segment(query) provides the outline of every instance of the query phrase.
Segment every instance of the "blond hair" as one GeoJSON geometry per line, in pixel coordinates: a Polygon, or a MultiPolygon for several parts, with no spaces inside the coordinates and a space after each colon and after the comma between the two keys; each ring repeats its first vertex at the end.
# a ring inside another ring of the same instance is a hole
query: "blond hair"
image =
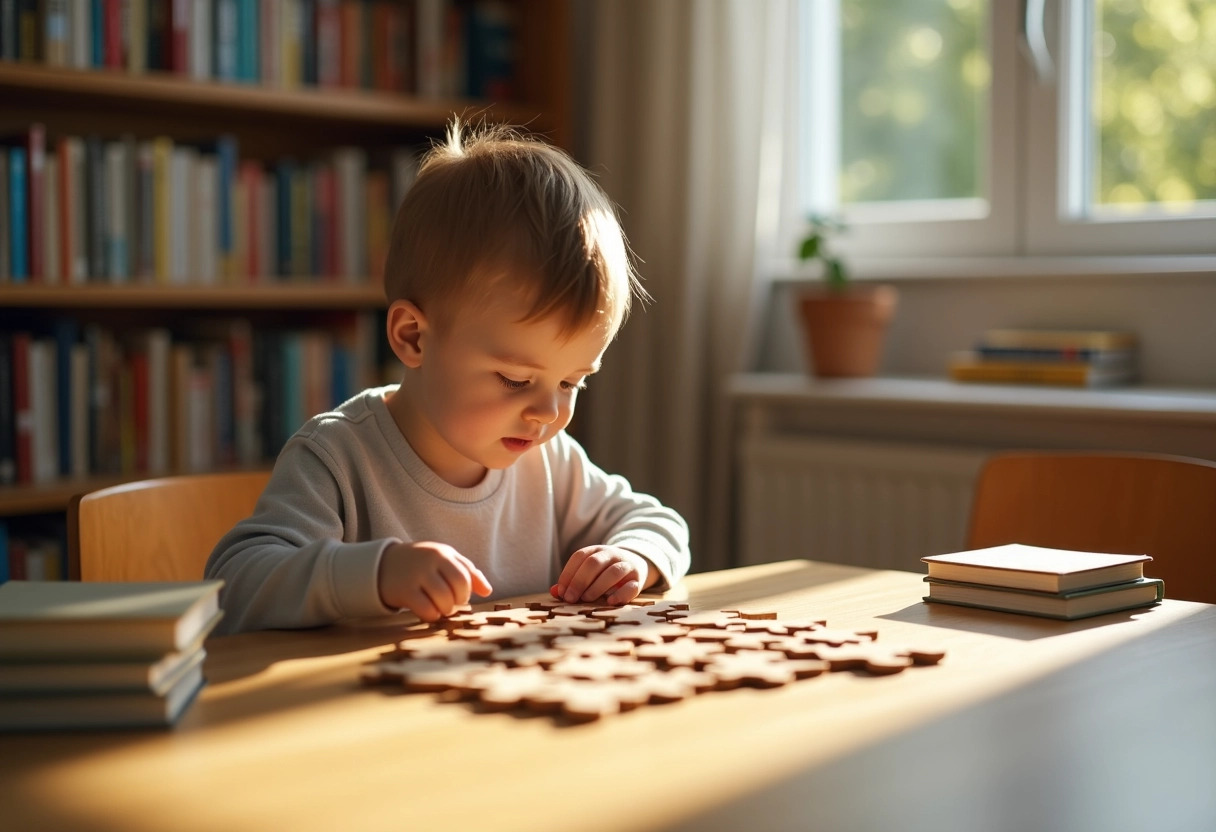
{"type": "Polygon", "coordinates": [[[388,301],[409,300],[433,318],[449,319],[466,303],[489,303],[499,291],[522,288],[531,298],[531,308],[525,320],[543,319],[554,313],[564,316],[563,331],[578,332],[603,314],[614,332],[627,315],[634,294],[647,298],[637,279],[613,205],[587,172],[563,151],[504,126],[484,126],[468,131],[457,118],[450,126],[444,141],[434,144],[422,159],[417,177],[396,214],[385,268],[385,290],[388,301]]]}

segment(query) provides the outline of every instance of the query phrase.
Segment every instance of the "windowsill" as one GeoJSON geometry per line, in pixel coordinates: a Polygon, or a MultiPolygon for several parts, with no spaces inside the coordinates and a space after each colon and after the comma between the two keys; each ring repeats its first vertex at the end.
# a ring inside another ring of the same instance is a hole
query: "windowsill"
{"type": "Polygon", "coordinates": [[[733,399],[757,402],[812,404],[817,407],[852,406],[960,412],[991,412],[1010,415],[1022,414],[1148,418],[1155,422],[1191,423],[1216,427],[1216,388],[1169,388],[1138,386],[1111,388],[1064,388],[955,382],[944,378],[920,377],[887,377],[821,380],[799,373],[746,373],[733,376],[726,391],[733,399]]]}
{"type": "MultiPolygon", "coordinates": [[[[852,276],[859,280],[907,280],[1096,277],[1139,277],[1198,276],[1216,278],[1216,256],[1206,255],[1018,257],[959,257],[847,258],[852,276]]],[[[819,280],[817,268],[791,260],[773,262],[769,271],[775,282],[799,283],[819,280]]]]}

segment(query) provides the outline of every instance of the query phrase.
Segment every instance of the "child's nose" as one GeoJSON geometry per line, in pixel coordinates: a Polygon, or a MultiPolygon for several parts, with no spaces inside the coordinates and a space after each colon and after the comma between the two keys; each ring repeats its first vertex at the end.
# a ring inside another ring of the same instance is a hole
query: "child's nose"
{"type": "Polygon", "coordinates": [[[530,403],[526,413],[527,418],[543,424],[550,424],[557,420],[560,414],[560,408],[559,397],[551,393],[539,393],[530,403]]]}

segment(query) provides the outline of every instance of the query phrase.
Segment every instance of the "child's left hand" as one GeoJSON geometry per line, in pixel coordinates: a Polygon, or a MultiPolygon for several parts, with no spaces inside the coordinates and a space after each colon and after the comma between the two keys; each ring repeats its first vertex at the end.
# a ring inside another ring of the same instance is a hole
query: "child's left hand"
{"type": "Polygon", "coordinates": [[[556,597],[569,603],[590,602],[603,598],[605,603],[618,605],[630,602],[645,588],[654,584],[659,576],[646,558],[633,552],[608,545],[594,545],[577,550],[568,561],[551,592],[556,597]]]}

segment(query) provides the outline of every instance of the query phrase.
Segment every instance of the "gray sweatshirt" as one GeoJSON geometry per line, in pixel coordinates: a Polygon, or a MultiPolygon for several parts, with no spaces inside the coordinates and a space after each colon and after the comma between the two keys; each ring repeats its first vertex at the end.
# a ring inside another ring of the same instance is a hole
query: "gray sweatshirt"
{"type": "Polygon", "coordinates": [[[367,390],[334,410],[311,418],[284,446],[252,516],[236,525],[217,545],[206,564],[205,577],[223,579],[221,634],[255,629],[307,627],[394,613],[381,602],[377,584],[380,556],[395,542],[431,540],[451,545],[481,568],[494,590],[493,598],[548,591],[568,557],[580,547],[596,544],[615,545],[646,557],[662,574],[656,590],[675,584],[690,567],[687,526],[681,517],[649,495],[635,492],[623,477],[608,474],[593,464],[579,444],[564,432],[523,454],[511,468],[489,471],[481,483],[468,489],[447,484],[429,469],[404,438],[384,403],[389,387],[367,390]]]}

